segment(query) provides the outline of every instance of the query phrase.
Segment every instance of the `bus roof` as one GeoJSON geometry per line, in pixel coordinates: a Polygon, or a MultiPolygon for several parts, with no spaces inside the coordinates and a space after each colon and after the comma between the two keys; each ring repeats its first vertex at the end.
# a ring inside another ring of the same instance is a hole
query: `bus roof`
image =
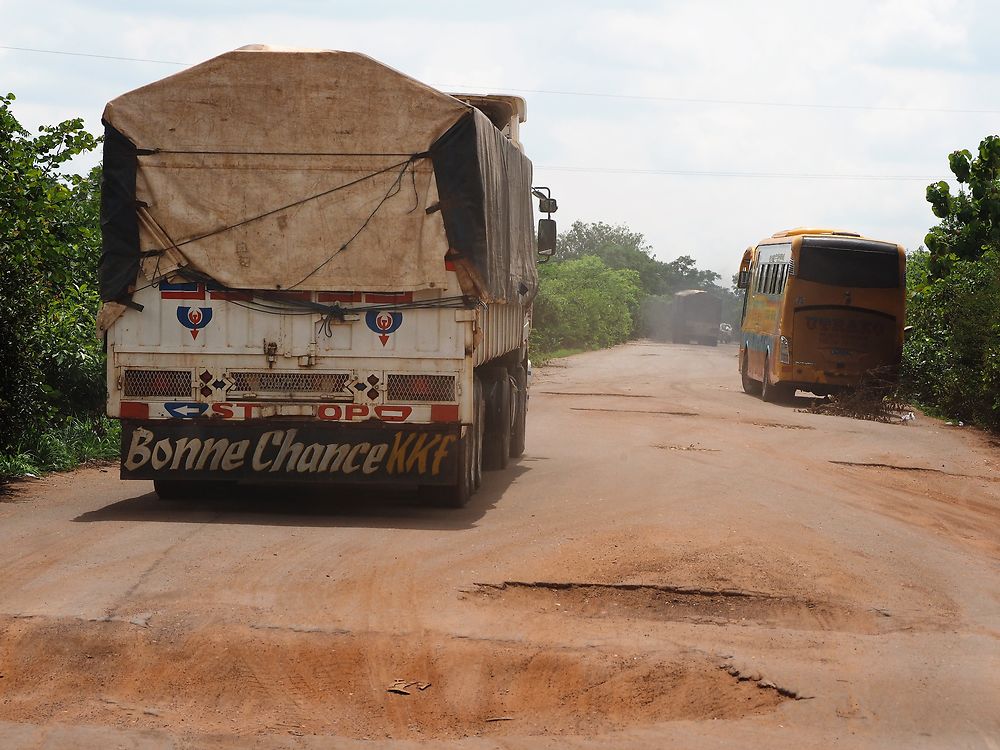
{"type": "Polygon", "coordinates": [[[853,237],[861,237],[862,235],[858,233],[849,231],[825,228],[799,227],[798,228],[790,229],[774,233],[772,238],[782,238],[806,235],[831,235],[853,237]]]}

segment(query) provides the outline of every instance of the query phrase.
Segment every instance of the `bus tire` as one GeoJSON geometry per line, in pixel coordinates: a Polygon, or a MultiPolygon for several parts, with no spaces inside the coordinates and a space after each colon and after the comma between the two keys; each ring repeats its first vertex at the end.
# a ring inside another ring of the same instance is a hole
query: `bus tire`
{"type": "Polygon", "coordinates": [[[516,458],[522,456],[525,450],[526,434],[527,388],[527,374],[525,365],[517,364],[512,377],[513,381],[514,412],[509,451],[509,457],[516,458]]]}
{"type": "Polygon", "coordinates": [[[745,393],[751,395],[756,396],[760,394],[762,385],[759,381],[752,379],[748,374],[748,354],[744,353],[741,366],[741,374],[742,386],[745,393]]]}
{"type": "Polygon", "coordinates": [[[765,358],[762,387],[761,388],[761,397],[763,401],[771,403],[781,403],[789,401],[793,392],[787,384],[776,384],[771,382],[769,371],[769,359],[765,358]]]}
{"type": "Polygon", "coordinates": [[[503,370],[492,388],[492,398],[488,399],[487,408],[486,430],[483,447],[483,467],[489,470],[501,470],[506,468],[509,462],[511,443],[511,389],[507,371],[503,370]]]}

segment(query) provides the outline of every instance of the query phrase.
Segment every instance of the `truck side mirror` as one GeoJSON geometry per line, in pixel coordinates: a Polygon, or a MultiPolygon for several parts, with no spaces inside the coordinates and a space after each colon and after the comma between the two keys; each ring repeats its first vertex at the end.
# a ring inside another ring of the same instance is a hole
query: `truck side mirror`
{"type": "Polygon", "coordinates": [[[556,221],[551,219],[539,219],[538,224],[538,233],[537,246],[538,254],[545,257],[546,259],[551,258],[554,253],[556,248],[557,234],[556,221]]]}

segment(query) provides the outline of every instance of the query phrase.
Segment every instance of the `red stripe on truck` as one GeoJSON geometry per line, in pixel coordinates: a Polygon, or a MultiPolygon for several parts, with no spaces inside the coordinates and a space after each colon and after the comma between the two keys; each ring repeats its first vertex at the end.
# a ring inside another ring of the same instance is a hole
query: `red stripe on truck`
{"type": "Polygon", "coordinates": [[[134,419],[149,419],[149,403],[139,402],[122,401],[120,404],[119,414],[121,418],[134,419]]]}
{"type": "Polygon", "coordinates": [[[431,406],[431,422],[459,422],[459,406],[456,404],[435,404],[431,406]]]}
{"type": "Polygon", "coordinates": [[[317,292],[317,301],[322,302],[340,302],[344,303],[353,302],[362,302],[362,294],[359,292],[317,292]]]}
{"type": "Polygon", "coordinates": [[[413,301],[413,292],[398,292],[396,293],[366,293],[363,300],[368,303],[401,303],[413,301]]]}

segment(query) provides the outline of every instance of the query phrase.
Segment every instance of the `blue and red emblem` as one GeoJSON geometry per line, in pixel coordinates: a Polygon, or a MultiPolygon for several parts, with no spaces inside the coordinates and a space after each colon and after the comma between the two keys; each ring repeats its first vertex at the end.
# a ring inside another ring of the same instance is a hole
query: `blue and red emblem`
{"type": "Polygon", "coordinates": [[[195,307],[179,306],[176,312],[177,318],[180,323],[191,332],[192,338],[196,339],[199,331],[208,325],[212,321],[213,310],[210,308],[199,308],[195,307]]]}
{"type": "Polygon", "coordinates": [[[391,334],[398,330],[402,323],[403,318],[402,313],[372,310],[367,312],[365,318],[366,324],[370,330],[376,333],[383,346],[385,346],[391,334]]]}

